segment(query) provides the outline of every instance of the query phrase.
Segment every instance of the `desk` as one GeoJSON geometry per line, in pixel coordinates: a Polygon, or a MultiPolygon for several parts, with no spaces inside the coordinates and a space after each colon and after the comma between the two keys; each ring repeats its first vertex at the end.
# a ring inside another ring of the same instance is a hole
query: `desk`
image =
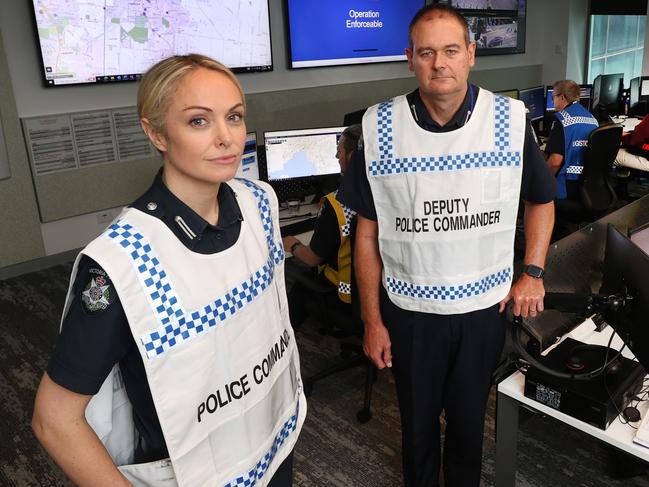
{"type": "MultiPolygon", "coordinates": [[[[496,457],[496,487],[515,487],[519,406],[523,405],[588,434],[606,443],[643,460],[649,463],[649,450],[632,442],[636,430],[616,420],[606,430],[602,430],[524,396],[524,376],[520,372],[516,372],[499,384],[497,390],[496,457]]],[[[586,343],[606,345],[613,330],[608,326],[603,332],[596,332],[593,322],[589,319],[566,336],[586,343]]],[[[637,405],[643,418],[649,408],[648,400],[637,405]]],[[[623,345],[621,339],[616,335],[611,346],[618,349],[623,345]]],[[[633,358],[632,354],[626,347],[622,354],[627,357],[633,358]]]]}
{"type": "MultiPolygon", "coordinates": [[[[297,206],[281,209],[279,213],[280,223],[280,227],[294,223],[304,219],[312,218],[317,215],[319,208],[319,203],[312,203],[310,204],[301,204],[297,206]]],[[[313,230],[309,230],[294,236],[304,244],[308,245],[313,234],[313,230]]],[[[293,257],[289,250],[290,249],[285,249],[286,257],[293,257]]]]}
{"type": "Polygon", "coordinates": [[[629,117],[612,117],[613,122],[623,126],[623,132],[627,132],[631,131],[641,122],[641,118],[629,117]]]}

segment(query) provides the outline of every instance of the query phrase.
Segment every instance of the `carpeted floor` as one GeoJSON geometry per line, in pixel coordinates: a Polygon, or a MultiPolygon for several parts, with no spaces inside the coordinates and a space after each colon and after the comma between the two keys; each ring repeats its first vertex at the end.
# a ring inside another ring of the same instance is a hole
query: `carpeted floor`
{"type": "MultiPolygon", "coordinates": [[[[70,265],[63,265],[0,282],[0,439],[0,486],[55,486],[70,485],[58,468],[43,452],[32,435],[30,425],[34,394],[54,344],[68,281],[70,265]]],[[[295,485],[307,487],[328,486],[376,487],[400,485],[400,426],[393,381],[388,371],[379,373],[373,396],[373,419],[365,424],[359,424],[354,416],[361,405],[365,370],[358,367],[317,383],[309,400],[309,414],[295,453],[295,485]]],[[[623,471],[636,466],[619,457],[613,459],[598,442],[553,420],[529,413],[523,413],[519,435],[517,485],[524,487],[623,487],[649,487],[649,476],[644,475],[622,480],[610,478],[609,473],[614,466],[623,471]]],[[[332,337],[319,335],[315,322],[307,322],[296,332],[305,377],[338,359],[338,341],[332,337]]],[[[493,486],[495,481],[494,398],[493,392],[489,404],[485,435],[482,486],[493,486]]]]}

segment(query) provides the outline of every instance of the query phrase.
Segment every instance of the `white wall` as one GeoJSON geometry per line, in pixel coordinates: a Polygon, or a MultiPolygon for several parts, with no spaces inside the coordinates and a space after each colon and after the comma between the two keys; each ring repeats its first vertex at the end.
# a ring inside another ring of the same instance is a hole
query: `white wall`
{"type": "MultiPolygon", "coordinates": [[[[34,36],[30,0],[2,0],[0,4],[0,34],[3,36],[18,115],[24,117],[94,109],[135,105],[136,84],[132,83],[44,88],[40,69],[40,55],[34,36]]],[[[246,92],[253,93],[337,84],[409,77],[406,62],[292,70],[288,69],[285,25],[284,0],[270,0],[270,9],[274,70],[266,73],[246,73],[239,76],[246,92]]],[[[549,84],[566,76],[566,67],[568,39],[568,18],[557,14],[566,8],[563,0],[528,0],[527,17],[526,53],[517,55],[479,57],[474,70],[493,69],[543,64],[543,82],[549,84]]],[[[47,256],[82,246],[104,228],[105,211],[40,225],[47,256]]],[[[526,88],[512,79],[509,87],[526,88]]],[[[112,215],[119,209],[107,210],[112,215]]],[[[407,40],[404,32],[404,47],[407,40]]],[[[569,0],[583,2],[588,0],[569,0]]]]}

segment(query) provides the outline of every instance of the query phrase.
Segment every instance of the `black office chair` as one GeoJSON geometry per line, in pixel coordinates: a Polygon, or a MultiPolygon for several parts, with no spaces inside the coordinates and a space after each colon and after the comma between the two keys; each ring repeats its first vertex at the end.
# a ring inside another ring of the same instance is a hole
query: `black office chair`
{"type": "Polygon", "coordinates": [[[556,236],[561,237],[579,228],[582,224],[592,222],[614,210],[618,201],[616,193],[611,182],[611,177],[614,161],[620,146],[622,134],[622,127],[615,124],[609,124],[598,127],[590,133],[584,158],[582,175],[579,181],[579,200],[556,200],[556,228],[561,229],[556,236]]]}
{"type": "Polygon", "coordinates": [[[584,167],[579,188],[581,200],[585,210],[593,215],[597,219],[608,211],[613,208],[617,201],[617,196],[609,179],[615,158],[620,147],[623,129],[621,125],[609,124],[597,128],[590,134],[584,162],[584,167]]]}
{"type": "MultiPolygon", "coordinates": [[[[294,276],[295,281],[309,290],[314,306],[314,317],[323,324],[322,330],[340,339],[341,360],[304,379],[305,395],[310,396],[315,383],[333,375],[357,366],[364,366],[366,370],[363,407],[356,415],[359,422],[364,423],[371,419],[371,411],[370,407],[373,384],[376,378],[376,368],[364,353],[362,344],[364,328],[360,315],[360,303],[352,266],[352,305],[347,307],[337,306],[331,306],[332,299],[337,300],[337,290],[328,283],[319,278],[314,272],[307,271],[294,276]]],[[[351,243],[353,253],[356,222],[354,217],[350,227],[351,243]]]]}

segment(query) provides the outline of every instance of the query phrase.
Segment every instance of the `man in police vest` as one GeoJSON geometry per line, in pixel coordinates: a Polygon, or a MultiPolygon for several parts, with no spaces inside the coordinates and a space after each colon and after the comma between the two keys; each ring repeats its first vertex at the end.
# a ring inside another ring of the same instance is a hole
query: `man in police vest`
{"type": "Polygon", "coordinates": [[[432,4],[420,9],[411,22],[409,31],[408,66],[418,80],[418,89],[407,95],[399,96],[368,109],[363,121],[363,151],[357,151],[338,198],[359,213],[354,260],[365,329],[364,350],[378,368],[392,367],[398,394],[402,426],[404,482],[408,486],[438,486],[440,466],[440,414],[445,411],[444,473],[447,486],[479,486],[484,418],[492,372],[503,348],[506,325],[502,312],[511,300],[515,315],[534,316],[543,309],[543,267],[553,225],[555,182],[526,122],[524,104],[468,84],[468,73],[475,61],[475,43],[470,41],[466,20],[455,10],[447,5],[432,4]],[[513,283],[513,242],[519,196],[525,202],[525,272],[513,283]]]}
{"type": "MultiPolygon", "coordinates": [[[[307,246],[294,236],[283,237],[284,248],[292,253],[294,258],[310,267],[319,266],[319,271],[324,280],[338,290],[337,297],[327,304],[332,306],[343,307],[351,303],[351,246],[349,236],[351,220],[355,217],[355,212],[339,202],[336,197],[337,190],[324,196],[321,201],[319,214],[314,226],[314,232],[307,246]]],[[[341,167],[341,174],[345,173],[353,153],[356,149],[361,135],[361,126],[357,124],[345,128],[338,141],[336,156],[341,167]]],[[[292,326],[296,326],[306,319],[307,312],[304,303],[305,297],[310,291],[296,282],[288,295],[292,326]]]]}
{"type": "Polygon", "coordinates": [[[566,199],[579,200],[578,185],[583,169],[583,161],[590,133],[599,125],[594,116],[579,103],[580,95],[580,87],[573,80],[561,80],[554,83],[552,95],[556,111],[545,151],[550,170],[557,180],[557,199],[566,199]]]}

